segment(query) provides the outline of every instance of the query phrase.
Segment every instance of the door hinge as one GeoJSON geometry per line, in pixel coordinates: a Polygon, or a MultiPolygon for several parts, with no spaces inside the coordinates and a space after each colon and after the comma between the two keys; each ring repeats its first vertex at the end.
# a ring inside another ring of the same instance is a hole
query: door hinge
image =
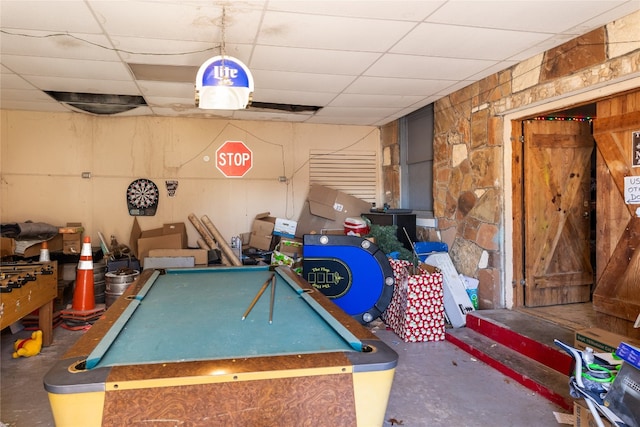
{"type": "Polygon", "coordinates": [[[519,140],[519,142],[523,143],[525,142],[525,138],[524,135],[520,135],[519,140]]]}

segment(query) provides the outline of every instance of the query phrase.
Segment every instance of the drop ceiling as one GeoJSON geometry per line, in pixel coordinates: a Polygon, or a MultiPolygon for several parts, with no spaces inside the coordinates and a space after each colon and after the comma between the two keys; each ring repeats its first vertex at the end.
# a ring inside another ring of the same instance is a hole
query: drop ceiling
{"type": "Polygon", "coordinates": [[[80,111],[66,103],[55,101],[47,92],[62,92],[143,97],[145,105],[114,115],[125,116],[217,117],[241,120],[260,120],[355,125],[384,125],[485,77],[638,10],[639,0],[576,1],[480,1],[324,0],[217,1],[139,0],[124,1],[70,0],[60,1],[0,0],[0,108],[7,109],[51,112],[80,111]],[[223,52],[247,64],[255,80],[254,101],[269,104],[287,104],[322,107],[316,111],[284,111],[256,107],[237,111],[196,109],[194,101],[194,85],[197,68],[208,59],[223,52]]]}

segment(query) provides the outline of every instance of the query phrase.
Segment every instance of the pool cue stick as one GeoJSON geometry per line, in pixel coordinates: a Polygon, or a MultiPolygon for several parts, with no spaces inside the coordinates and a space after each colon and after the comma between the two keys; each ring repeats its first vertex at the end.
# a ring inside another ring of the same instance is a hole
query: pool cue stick
{"type": "MultiPolygon", "coordinates": [[[[405,227],[403,227],[403,229],[404,233],[412,248],[412,252],[415,257],[414,261],[420,262],[420,259],[415,248],[415,244],[414,243],[409,236],[409,235],[405,227]]],[[[413,268],[413,273],[415,276],[416,272],[416,267],[414,263],[413,268]]]]}
{"type": "Polygon", "coordinates": [[[269,318],[269,322],[271,325],[273,318],[273,311],[274,303],[275,291],[276,281],[275,274],[273,274],[271,278],[271,290],[270,307],[269,318]]]}
{"type": "Polygon", "coordinates": [[[254,298],[242,317],[242,320],[246,320],[245,319],[253,308],[272,280],[273,276],[268,279],[266,280],[254,298]]]}

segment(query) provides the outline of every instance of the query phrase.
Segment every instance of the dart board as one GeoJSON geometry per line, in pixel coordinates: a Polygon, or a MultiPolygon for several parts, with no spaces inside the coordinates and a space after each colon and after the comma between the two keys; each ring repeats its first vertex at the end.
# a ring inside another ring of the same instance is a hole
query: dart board
{"type": "Polygon", "coordinates": [[[129,214],[132,216],[151,216],[155,215],[157,208],[159,196],[159,192],[155,183],[147,179],[137,179],[128,186],[126,195],[129,214]]]}

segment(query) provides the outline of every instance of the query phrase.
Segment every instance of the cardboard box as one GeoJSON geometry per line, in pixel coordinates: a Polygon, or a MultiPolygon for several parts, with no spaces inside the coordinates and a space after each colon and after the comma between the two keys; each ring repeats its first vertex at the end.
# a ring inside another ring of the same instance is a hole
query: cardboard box
{"type": "Polygon", "coordinates": [[[161,228],[151,229],[153,230],[142,231],[136,217],[135,217],[129,243],[131,248],[136,257],[143,262],[144,258],[148,256],[150,250],[155,249],[186,249],[188,246],[188,239],[185,223],[178,223],[166,224],[161,228]]]}
{"type": "Polygon", "coordinates": [[[389,259],[390,264],[393,270],[396,282],[391,302],[381,317],[390,328],[401,338],[406,342],[441,341],[445,339],[445,324],[443,295],[443,277],[441,273],[428,274],[425,270],[418,274],[410,274],[411,263],[407,261],[389,259]]]}
{"type": "Polygon", "coordinates": [[[599,352],[611,353],[616,351],[616,350],[622,341],[635,346],[640,346],[640,342],[636,340],[601,329],[597,328],[590,328],[587,329],[576,331],[575,336],[575,342],[574,347],[580,350],[583,350],[587,347],[591,347],[596,353],[599,352]]]}
{"type": "Polygon", "coordinates": [[[206,266],[208,263],[208,250],[204,249],[151,249],[148,254],[148,257],[166,257],[164,258],[173,257],[190,257],[194,258],[195,265],[199,265],[206,266]]]}
{"type": "MultiPolygon", "coordinates": [[[[13,250],[13,255],[18,255],[25,258],[39,257],[41,248],[42,241],[37,240],[35,241],[30,240],[28,241],[18,241],[14,239],[7,239],[12,241],[12,243],[2,243],[3,252],[6,248],[7,252],[10,248],[13,250]]],[[[58,234],[47,241],[48,248],[50,252],[61,251],[63,247],[63,238],[61,234],[58,234]]]]}
{"type": "Polygon", "coordinates": [[[82,247],[82,237],[83,229],[81,223],[67,223],[66,227],[61,229],[62,241],[62,250],[64,254],[80,254],[82,247]]]}
{"type": "Polygon", "coordinates": [[[367,202],[334,189],[328,187],[317,185],[312,185],[298,220],[295,236],[300,237],[306,234],[322,234],[324,230],[340,230],[344,235],[344,222],[347,217],[359,217],[370,210],[371,205],[367,202]]]}
{"type": "Polygon", "coordinates": [[[292,238],[286,238],[282,237],[271,254],[271,265],[286,265],[294,267],[298,267],[302,260],[303,244],[302,239],[292,238]]]}
{"type": "Polygon", "coordinates": [[[15,252],[15,242],[14,238],[0,237],[0,257],[5,257],[13,255],[15,252]]]}
{"type": "MultiPolygon", "coordinates": [[[[591,412],[584,401],[583,399],[574,401],[574,427],[597,427],[598,425],[591,412]]],[[[605,417],[601,417],[602,422],[605,427],[612,427],[612,425],[605,417]]]]}
{"type": "Polygon", "coordinates": [[[286,255],[295,259],[302,257],[302,253],[303,243],[302,239],[294,238],[288,238],[282,237],[277,245],[277,249],[282,253],[286,255]]]}
{"type": "Polygon", "coordinates": [[[296,230],[297,226],[297,222],[296,221],[279,218],[276,218],[273,233],[273,235],[291,238],[295,237],[296,230]]]}
{"type": "Polygon", "coordinates": [[[195,259],[191,255],[186,257],[145,257],[143,261],[145,268],[155,269],[176,268],[191,268],[195,267],[195,259]]]}
{"type": "Polygon", "coordinates": [[[260,250],[268,251],[273,249],[273,235],[276,219],[275,217],[271,217],[269,212],[257,214],[253,222],[249,244],[249,246],[260,250]]]}

